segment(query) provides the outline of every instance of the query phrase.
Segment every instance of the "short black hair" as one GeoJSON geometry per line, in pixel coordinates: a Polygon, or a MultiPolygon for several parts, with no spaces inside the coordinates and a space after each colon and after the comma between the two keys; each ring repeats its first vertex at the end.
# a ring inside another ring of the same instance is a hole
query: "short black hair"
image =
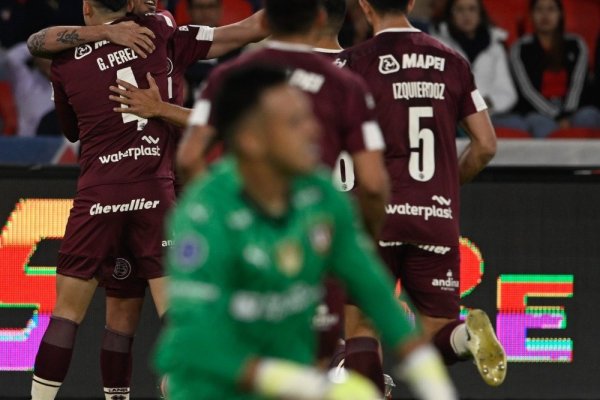
{"type": "Polygon", "coordinates": [[[113,12],[117,12],[124,9],[127,6],[128,0],[94,0],[95,3],[104,8],[113,12]]]}
{"type": "Polygon", "coordinates": [[[260,64],[256,64],[238,68],[227,73],[220,86],[220,90],[215,99],[213,114],[215,127],[219,136],[225,140],[226,147],[230,147],[232,139],[235,135],[238,125],[243,118],[260,104],[261,97],[265,91],[283,84],[287,83],[287,74],[285,70],[277,67],[260,64]]]}
{"type": "Polygon", "coordinates": [[[328,22],[327,24],[330,29],[335,32],[339,32],[340,31],[345,19],[347,7],[346,0],[321,0],[323,6],[327,13],[328,17],[328,22]]]}
{"type": "Polygon", "coordinates": [[[271,29],[274,33],[285,34],[300,34],[308,32],[314,24],[321,6],[321,0],[264,0],[265,13],[271,29]]]}
{"type": "Polygon", "coordinates": [[[374,8],[376,12],[383,14],[390,13],[405,13],[407,12],[409,0],[367,0],[370,5],[374,8]]]}

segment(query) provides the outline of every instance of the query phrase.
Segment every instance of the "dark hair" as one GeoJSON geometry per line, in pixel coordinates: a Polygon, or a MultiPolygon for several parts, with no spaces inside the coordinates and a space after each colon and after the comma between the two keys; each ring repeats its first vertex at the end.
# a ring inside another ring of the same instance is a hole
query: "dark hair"
{"type": "Polygon", "coordinates": [[[126,7],[128,2],[127,0],[95,0],[93,1],[99,5],[99,6],[111,11],[114,12],[120,11],[126,7]]]}
{"type": "Polygon", "coordinates": [[[336,33],[340,31],[345,19],[347,6],[346,0],[322,0],[322,4],[326,11],[328,16],[327,20],[328,20],[327,24],[330,30],[336,33]]]}
{"type": "MultiPolygon", "coordinates": [[[[546,68],[553,70],[559,70],[565,65],[565,40],[564,36],[565,30],[565,12],[562,0],[553,0],[555,4],[558,8],[560,13],[560,17],[557,29],[555,31],[552,36],[552,44],[550,49],[546,52],[546,56],[544,62],[546,68]]],[[[539,0],[530,0],[529,7],[530,14],[532,14],[539,0]]]]}
{"type": "MultiPolygon", "coordinates": [[[[560,36],[562,37],[565,31],[565,13],[564,6],[562,0],[553,0],[555,4],[558,8],[560,13],[560,18],[556,33],[561,35],[560,36]]],[[[534,12],[533,11],[539,0],[530,0],[529,6],[529,10],[530,14],[534,12]]]]}
{"type": "MultiPolygon", "coordinates": [[[[486,10],[482,0],[476,0],[479,7],[479,12],[480,24],[478,30],[482,28],[489,29],[491,25],[493,25],[486,10]]],[[[448,0],[445,11],[445,19],[447,22],[450,30],[458,30],[458,28],[454,25],[453,20],[453,9],[458,0],[448,0]]]]}
{"type": "Polygon", "coordinates": [[[215,99],[213,114],[215,127],[219,136],[225,139],[225,143],[229,147],[232,139],[235,135],[238,125],[245,116],[259,105],[264,92],[287,82],[287,75],[285,70],[271,66],[257,64],[236,69],[228,73],[221,84],[219,92],[215,99]]]}
{"type": "Polygon", "coordinates": [[[376,12],[384,14],[389,13],[406,13],[407,11],[409,0],[367,0],[370,5],[374,8],[376,12]]]}
{"type": "Polygon", "coordinates": [[[308,32],[313,25],[318,14],[321,4],[321,0],[264,0],[265,13],[271,29],[274,33],[285,34],[300,34],[308,32]]]}

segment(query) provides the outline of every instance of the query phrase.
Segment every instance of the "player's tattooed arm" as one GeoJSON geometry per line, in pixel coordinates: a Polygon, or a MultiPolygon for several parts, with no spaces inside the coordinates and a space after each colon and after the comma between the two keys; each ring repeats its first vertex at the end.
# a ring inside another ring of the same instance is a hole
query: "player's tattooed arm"
{"type": "Polygon", "coordinates": [[[110,42],[130,48],[143,58],[154,51],[155,47],[152,41],[155,37],[154,33],[146,27],[142,27],[131,21],[110,25],[88,26],[61,26],[46,28],[38,32],[31,35],[27,41],[29,50],[31,54],[38,57],[51,58],[58,53],[78,46],[83,44],[106,40],[110,42]]]}

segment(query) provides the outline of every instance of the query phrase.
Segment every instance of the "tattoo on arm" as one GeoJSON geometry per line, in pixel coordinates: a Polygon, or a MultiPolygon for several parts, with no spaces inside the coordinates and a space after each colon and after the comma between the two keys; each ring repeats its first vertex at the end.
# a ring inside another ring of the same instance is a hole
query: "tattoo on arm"
{"type": "Polygon", "coordinates": [[[56,41],[64,44],[71,45],[75,45],[85,42],[79,36],[79,35],[75,29],[71,31],[66,30],[61,32],[57,33],[57,37],[56,41]]]}
{"type": "Polygon", "coordinates": [[[48,55],[49,53],[45,46],[45,41],[48,29],[46,28],[37,33],[31,35],[27,42],[30,53],[35,56],[41,56],[48,55]]]}

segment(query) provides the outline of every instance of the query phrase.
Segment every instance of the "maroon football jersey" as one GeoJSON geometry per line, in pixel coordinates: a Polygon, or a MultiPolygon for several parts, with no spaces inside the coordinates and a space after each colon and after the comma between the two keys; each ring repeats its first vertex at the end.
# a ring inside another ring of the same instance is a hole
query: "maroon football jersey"
{"type": "Polygon", "coordinates": [[[391,201],[386,210],[388,216],[381,238],[382,242],[407,242],[432,245],[457,246],[459,234],[459,179],[456,144],[455,140],[457,124],[467,116],[487,108],[475,85],[468,63],[459,54],[417,29],[390,29],[381,32],[371,39],[341,54],[338,61],[365,78],[375,99],[377,116],[383,132],[386,145],[385,158],[392,185],[391,201]]]}
{"type": "Polygon", "coordinates": [[[345,153],[340,156],[343,151],[352,154],[367,150],[383,150],[384,144],[379,127],[374,118],[374,104],[364,82],[354,74],[337,68],[326,58],[313,53],[311,47],[270,41],[265,48],[245,53],[237,59],[223,64],[213,70],[189,121],[194,125],[203,125],[209,123],[211,102],[219,89],[220,82],[229,70],[250,64],[264,64],[280,66],[289,70],[289,82],[305,92],[312,98],[315,112],[323,128],[322,142],[323,162],[336,170],[334,176],[341,189],[350,190],[354,184],[352,176],[344,176],[340,169],[348,175],[352,174],[350,157],[345,153]],[[335,162],[344,159],[346,168],[340,168],[340,162],[335,162]]]}
{"type": "Polygon", "coordinates": [[[148,120],[129,114],[120,114],[112,110],[120,104],[109,100],[109,85],[115,85],[117,78],[147,89],[146,73],[150,72],[156,80],[163,98],[167,98],[167,44],[175,29],[164,16],[148,15],[143,17],[130,16],[116,21],[131,20],[152,30],[155,34],[156,50],[146,59],[139,58],[131,49],[103,41],[83,45],[63,53],[52,62],[52,82],[56,107],[64,129],[73,131],[69,128],[76,121],[81,147],[79,189],[98,185],[133,182],[157,178],[173,178],[172,170],[174,150],[167,124],[157,119],[148,120]]]}

